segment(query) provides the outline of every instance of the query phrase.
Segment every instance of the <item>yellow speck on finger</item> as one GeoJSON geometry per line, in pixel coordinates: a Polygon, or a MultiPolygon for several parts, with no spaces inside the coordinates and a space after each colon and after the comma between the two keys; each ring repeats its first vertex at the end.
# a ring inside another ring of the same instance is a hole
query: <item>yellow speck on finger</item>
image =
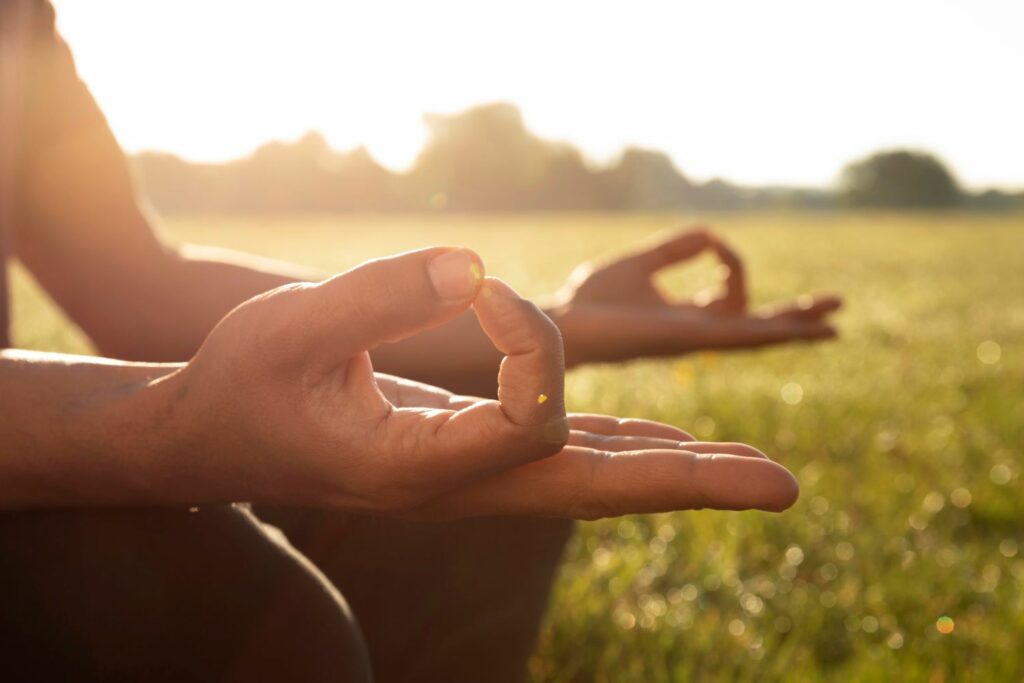
{"type": "Polygon", "coordinates": [[[544,403],[548,400],[548,396],[545,394],[541,393],[537,398],[537,402],[538,404],[542,404],[544,403]]]}

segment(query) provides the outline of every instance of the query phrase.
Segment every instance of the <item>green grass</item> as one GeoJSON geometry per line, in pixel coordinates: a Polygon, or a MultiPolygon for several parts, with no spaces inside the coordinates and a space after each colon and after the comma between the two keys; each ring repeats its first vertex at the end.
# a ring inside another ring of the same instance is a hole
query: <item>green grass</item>
{"type": "MultiPolygon", "coordinates": [[[[848,303],[838,320],[843,338],[831,344],[583,368],[568,379],[571,408],[647,417],[683,426],[704,438],[755,443],[797,473],[803,490],[799,503],[784,515],[704,512],[632,517],[583,525],[569,552],[531,673],[535,681],[836,680],[1022,680],[1024,671],[1024,503],[1020,488],[1024,439],[1024,217],[952,216],[717,216],[712,219],[749,260],[753,298],[762,303],[810,291],[837,291],[848,303]],[[795,406],[781,401],[780,389],[792,381],[803,387],[803,399],[795,406]],[[980,361],[979,344],[996,342],[1002,354],[993,364],[980,361]],[[936,621],[946,615],[955,623],[952,634],[940,634],[936,621]]],[[[575,262],[625,247],[655,230],[677,226],[688,218],[676,216],[328,217],[257,219],[202,217],[169,221],[173,238],[217,244],[337,270],[369,257],[434,243],[468,244],[481,252],[490,270],[529,295],[541,295],[559,285],[575,262]]],[[[79,352],[87,346],[16,272],[17,340],[22,346],[79,352]]],[[[711,271],[707,262],[665,280],[676,291],[692,291],[711,271]]]]}

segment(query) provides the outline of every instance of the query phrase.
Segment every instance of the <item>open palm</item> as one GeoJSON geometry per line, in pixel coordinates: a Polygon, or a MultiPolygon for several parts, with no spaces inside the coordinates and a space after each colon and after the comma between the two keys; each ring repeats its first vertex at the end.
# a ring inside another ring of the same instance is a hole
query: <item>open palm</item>
{"type": "MultiPolygon", "coordinates": [[[[696,441],[691,434],[673,426],[642,419],[617,418],[605,415],[570,413],[567,418],[570,431],[567,445],[555,456],[510,470],[452,492],[409,511],[406,516],[419,519],[437,519],[481,515],[509,515],[551,516],[591,519],[634,512],[653,512],[674,509],[745,509],[759,499],[764,509],[779,511],[791,504],[796,494],[796,485],[763,452],[741,443],[696,441]]],[[[376,382],[386,399],[395,406],[451,411],[463,410],[489,401],[476,397],[457,395],[441,388],[377,372],[376,382]]]]}
{"type": "Polygon", "coordinates": [[[795,480],[787,470],[746,445],[693,442],[688,434],[668,425],[591,415],[566,415],[564,401],[564,359],[560,331],[542,311],[499,280],[483,277],[479,257],[465,249],[432,248],[369,262],[321,283],[284,286],[248,301],[223,319],[191,362],[159,385],[174,407],[168,429],[185,441],[172,451],[198,500],[242,499],[262,503],[314,506],[426,519],[502,514],[593,518],[619,514],[701,508],[782,510],[792,504],[798,494],[795,480]],[[497,400],[456,397],[437,389],[373,373],[369,350],[450,320],[471,306],[486,336],[504,357],[497,375],[497,400]]]}

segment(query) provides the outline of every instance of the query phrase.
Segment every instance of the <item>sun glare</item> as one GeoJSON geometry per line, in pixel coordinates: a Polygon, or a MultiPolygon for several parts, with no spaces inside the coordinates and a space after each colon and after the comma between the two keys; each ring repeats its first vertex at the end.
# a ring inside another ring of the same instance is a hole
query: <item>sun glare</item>
{"type": "Polygon", "coordinates": [[[88,3],[57,0],[59,25],[74,50],[79,67],[127,150],[165,149],[195,160],[219,160],[242,155],[269,139],[293,139],[314,128],[340,149],[363,145],[392,169],[410,164],[424,140],[423,113],[456,111],[483,102],[505,99],[521,107],[528,125],[542,136],[571,141],[596,160],[607,160],[629,143],[666,150],[685,173],[700,179],[722,176],[741,182],[825,184],[847,160],[883,146],[906,145],[927,148],[948,159],[969,184],[1020,184],[1024,139],[1015,133],[1024,115],[1024,95],[1013,84],[1024,50],[1008,28],[1024,22],[1024,9],[994,0],[973,3],[869,2],[850,6],[794,0],[768,4],[755,2],[606,4],[526,0],[513,6],[466,1],[353,3],[300,0],[289,3],[111,0],[88,3]]]}

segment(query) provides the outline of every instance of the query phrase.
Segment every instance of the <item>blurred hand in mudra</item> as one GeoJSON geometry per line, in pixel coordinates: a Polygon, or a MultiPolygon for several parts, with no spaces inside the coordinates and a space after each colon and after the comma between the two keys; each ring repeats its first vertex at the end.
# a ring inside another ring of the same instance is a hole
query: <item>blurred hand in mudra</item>
{"type": "Polygon", "coordinates": [[[615,361],[639,357],[675,355],[699,350],[752,348],[802,341],[816,341],[834,338],[837,330],[828,322],[828,317],[842,306],[838,296],[806,296],[757,311],[749,310],[745,267],[740,257],[720,236],[702,227],[672,233],[611,259],[586,262],[575,268],[565,286],[556,294],[553,309],[565,337],[570,364],[593,361],[615,361]],[[727,274],[718,291],[704,291],[692,300],[674,300],[658,288],[653,279],[660,272],[706,253],[715,255],[727,274]]]}

